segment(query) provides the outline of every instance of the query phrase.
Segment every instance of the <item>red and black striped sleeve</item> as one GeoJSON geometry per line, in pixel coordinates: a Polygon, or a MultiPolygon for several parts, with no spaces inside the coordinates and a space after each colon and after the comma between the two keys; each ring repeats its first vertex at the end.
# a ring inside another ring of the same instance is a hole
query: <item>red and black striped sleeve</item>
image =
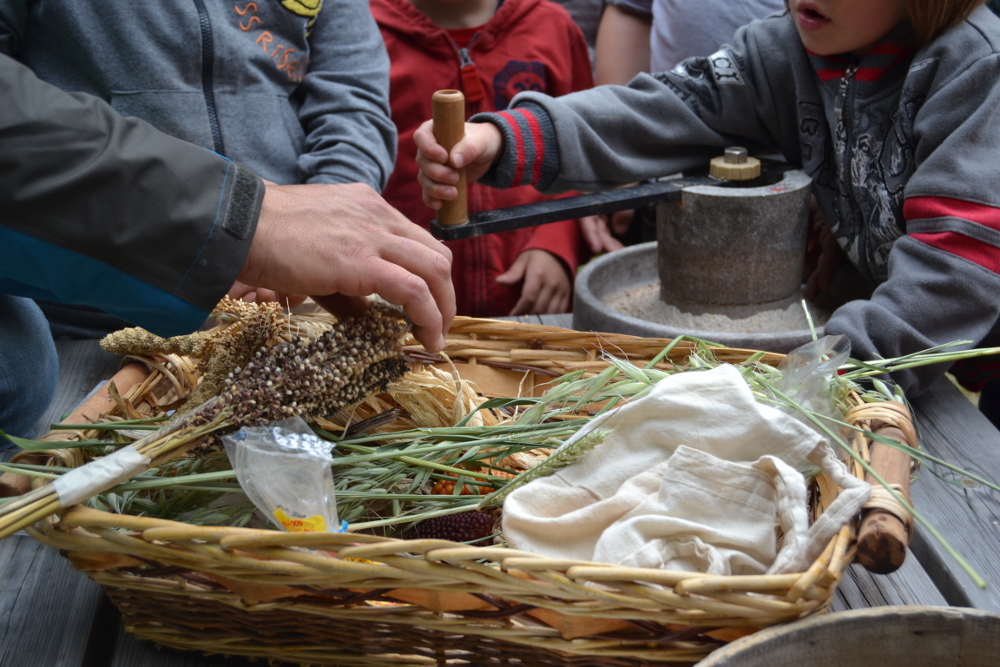
{"type": "Polygon", "coordinates": [[[530,184],[544,191],[554,180],[559,170],[559,157],[553,123],[546,111],[538,105],[528,101],[516,107],[500,112],[477,114],[470,122],[491,122],[501,130],[504,138],[504,151],[500,160],[480,182],[500,189],[530,184]]]}

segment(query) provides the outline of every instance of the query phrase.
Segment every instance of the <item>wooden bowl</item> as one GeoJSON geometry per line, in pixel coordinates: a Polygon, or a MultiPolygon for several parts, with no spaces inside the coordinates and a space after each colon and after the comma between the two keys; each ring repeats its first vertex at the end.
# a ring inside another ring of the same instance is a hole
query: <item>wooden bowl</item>
{"type": "Polygon", "coordinates": [[[1000,615],[970,608],[919,606],[885,607],[837,612],[765,629],[740,639],[712,653],[698,667],[744,667],[748,665],[766,665],[770,667],[868,667],[872,665],[904,665],[908,667],[995,667],[1000,655],[1000,615]]]}

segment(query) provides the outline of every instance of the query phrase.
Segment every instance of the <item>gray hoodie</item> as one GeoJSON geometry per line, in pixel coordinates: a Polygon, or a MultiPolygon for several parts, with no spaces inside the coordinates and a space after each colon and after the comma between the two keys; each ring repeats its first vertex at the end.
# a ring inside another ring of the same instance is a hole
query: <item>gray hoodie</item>
{"type": "Polygon", "coordinates": [[[140,117],[165,132],[249,165],[263,177],[282,184],[363,182],[381,191],[393,167],[396,137],[388,106],[388,57],[366,0],[163,0],[81,2],[77,0],[0,0],[0,51],[26,64],[43,80],[70,92],[85,92],[101,97],[123,115],[140,117]]]}
{"type": "MultiPolygon", "coordinates": [[[[840,245],[874,290],[870,298],[853,300],[835,311],[825,330],[848,336],[856,359],[892,358],[960,340],[983,347],[1000,345],[1000,191],[996,184],[1000,166],[1000,19],[981,7],[968,19],[915,52],[906,46],[907,27],[896,30],[861,60],[811,57],[804,49],[789,15],[755,22],[737,32],[732,43],[709,57],[687,60],[670,73],[638,76],[627,86],[605,86],[555,99],[534,93],[518,94],[506,115],[483,115],[472,120],[495,122],[505,134],[505,153],[487,180],[501,187],[523,184],[537,172],[536,187],[545,191],[596,190],[705,165],[723,147],[739,143],[755,151],[778,152],[812,176],[816,198],[840,245]]],[[[917,395],[946,370],[939,365],[897,372],[893,377],[912,395],[917,395]]]]}

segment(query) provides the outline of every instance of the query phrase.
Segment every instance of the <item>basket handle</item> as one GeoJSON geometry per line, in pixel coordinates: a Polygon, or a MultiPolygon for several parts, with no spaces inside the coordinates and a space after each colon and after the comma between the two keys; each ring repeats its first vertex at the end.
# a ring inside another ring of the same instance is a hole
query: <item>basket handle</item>
{"type": "MultiPolygon", "coordinates": [[[[913,530],[912,516],[906,508],[896,501],[874,477],[866,472],[865,478],[873,487],[873,498],[865,507],[859,529],[855,560],[868,570],[878,574],[889,574],[899,568],[904,561],[913,530]]],[[[896,448],[873,440],[869,446],[870,466],[882,479],[909,503],[909,487],[911,471],[911,457],[907,453],[896,448]]],[[[915,446],[895,424],[874,420],[871,426],[872,432],[893,439],[910,446],[915,446]]]]}

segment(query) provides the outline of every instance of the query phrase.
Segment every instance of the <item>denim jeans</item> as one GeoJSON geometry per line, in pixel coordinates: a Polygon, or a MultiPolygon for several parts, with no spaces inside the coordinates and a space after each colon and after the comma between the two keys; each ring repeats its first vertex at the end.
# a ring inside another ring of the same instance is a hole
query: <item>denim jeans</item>
{"type": "MultiPolygon", "coordinates": [[[[39,421],[48,407],[55,392],[58,376],[58,358],[48,323],[38,306],[30,299],[0,294],[0,429],[11,435],[30,438],[36,437],[39,421]]],[[[11,444],[4,438],[0,443],[0,450],[11,444]]]]}

